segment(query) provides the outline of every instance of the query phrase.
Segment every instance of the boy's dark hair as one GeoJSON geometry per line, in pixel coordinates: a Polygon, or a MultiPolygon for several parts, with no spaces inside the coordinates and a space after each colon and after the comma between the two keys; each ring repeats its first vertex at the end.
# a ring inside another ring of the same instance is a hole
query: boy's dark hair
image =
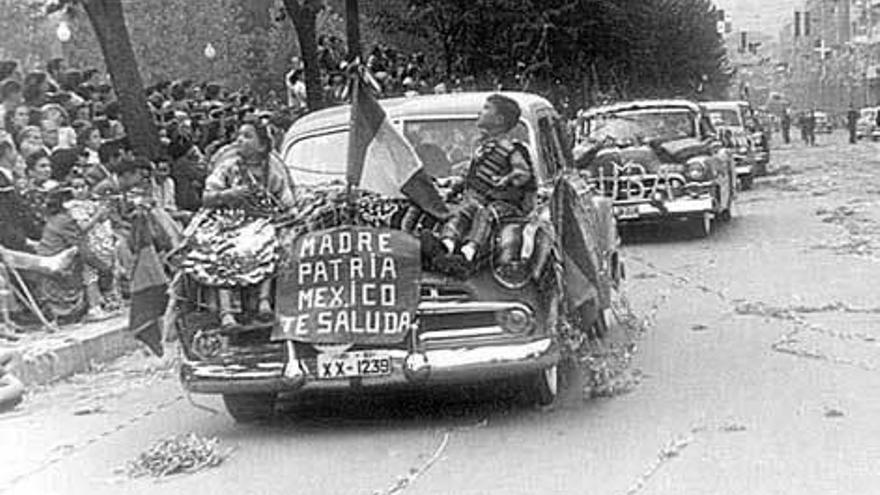
{"type": "Polygon", "coordinates": [[[2,158],[6,156],[9,152],[14,150],[14,148],[12,144],[7,140],[3,140],[5,141],[0,141],[0,158],[2,158]]]}
{"type": "Polygon", "coordinates": [[[41,149],[30,154],[25,160],[27,170],[31,169],[41,160],[50,156],[45,150],[41,149]]]}
{"type": "Polygon", "coordinates": [[[498,112],[503,117],[505,124],[505,131],[508,131],[512,129],[518,124],[521,114],[521,110],[519,105],[515,100],[501,94],[492,94],[486,100],[493,105],[494,105],[498,112]]]}
{"type": "Polygon", "coordinates": [[[51,74],[51,73],[55,73],[59,71],[63,65],[64,59],[56,57],[49,60],[46,65],[46,71],[51,74]]]}
{"type": "Polygon", "coordinates": [[[19,82],[15,80],[10,79],[4,81],[0,87],[0,100],[7,100],[11,96],[17,93],[22,93],[22,86],[19,82]]]}
{"type": "Polygon", "coordinates": [[[116,164],[111,171],[118,175],[123,175],[137,171],[139,167],[135,159],[123,159],[116,164]]]}

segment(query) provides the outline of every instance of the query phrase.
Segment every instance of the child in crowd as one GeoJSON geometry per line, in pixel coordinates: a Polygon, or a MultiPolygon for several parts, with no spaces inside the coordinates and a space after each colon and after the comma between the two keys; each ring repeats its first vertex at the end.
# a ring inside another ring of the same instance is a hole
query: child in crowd
{"type": "Polygon", "coordinates": [[[107,315],[107,311],[115,311],[122,305],[117,289],[114,275],[116,267],[116,240],[107,208],[92,198],[90,186],[82,175],[73,175],[67,182],[72,194],[72,199],[66,202],[64,207],[85,235],[84,241],[90,252],[109,268],[104,280],[99,280],[99,272],[87,264],[84,268],[83,277],[88,299],[90,319],[104,319],[107,315]]]}

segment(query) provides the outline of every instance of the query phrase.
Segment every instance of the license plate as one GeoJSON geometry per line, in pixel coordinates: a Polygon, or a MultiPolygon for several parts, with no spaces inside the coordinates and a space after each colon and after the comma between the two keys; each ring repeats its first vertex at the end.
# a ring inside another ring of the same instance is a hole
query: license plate
{"type": "Polygon", "coordinates": [[[615,212],[617,217],[621,219],[639,218],[639,210],[637,206],[620,206],[615,208],[615,212]]]}
{"type": "Polygon", "coordinates": [[[322,379],[342,379],[358,377],[367,377],[389,375],[392,371],[392,362],[391,357],[381,352],[366,351],[332,355],[328,354],[318,354],[317,359],[317,378],[322,379]]]}

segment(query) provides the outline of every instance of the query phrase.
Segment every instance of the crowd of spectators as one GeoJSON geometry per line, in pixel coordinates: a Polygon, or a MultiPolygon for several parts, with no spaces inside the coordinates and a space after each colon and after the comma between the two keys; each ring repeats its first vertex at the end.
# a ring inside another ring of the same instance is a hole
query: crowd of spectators
{"type": "MultiPolygon", "coordinates": [[[[58,276],[28,274],[12,277],[0,268],[0,300],[9,292],[15,297],[0,302],[0,326],[17,328],[16,320],[25,320],[36,308],[50,320],[62,323],[106,318],[122,308],[132,268],[132,215],[143,206],[163,212],[172,228],[180,231],[202,204],[202,194],[212,155],[234,139],[243,122],[259,122],[279,137],[297,117],[308,111],[306,87],[301,64],[296,58],[285,77],[286,94],[271,90],[259,95],[246,86],[234,91],[214,82],[164,81],[146,88],[147,101],[160,133],[161,151],[151,160],[132,152],[120,115],[120,105],[106,76],[93,69],[67,69],[63,59],[52,59],[43,70],[22,71],[15,62],[0,62],[0,244],[4,249],[51,256],[74,247],[80,252],[73,269],[58,276]],[[16,306],[15,301],[33,301],[32,307],[16,306]]],[[[448,80],[428,66],[422,53],[406,54],[379,44],[368,51],[364,63],[369,70],[381,97],[477,90],[474,78],[448,80]]],[[[324,103],[330,105],[345,103],[348,67],[344,46],[337,37],[321,37],[317,47],[324,103]]]]}
{"type": "Polygon", "coordinates": [[[95,70],[66,70],[58,58],[47,64],[44,71],[32,71],[22,74],[15,63],[0,63],[0,246],[8,250],[50,257],[75,247],[79,255],[70,269],[60,274],[11,273],[8,264],[0,273],[0,313],[0,327],[19,329],[37,314],[43,319],[60,323],[105,319],[119,311],[124,303],[133,266],[132,219],[140,207],[159,212],[169,230],[180,233],[190,217],[199,209],[210,155],[233,140],[242,121],[257,120],[281,130],[291,121],[292,113],[271,94],[259,101],[245,88],[233,93],[216,84],[185,81],[163,82],[147,88],[148,102],[160,132],[161,150],[151,160],[133,153],[120,117],[120,108],[110,84],[103,83],[95,70]]]}

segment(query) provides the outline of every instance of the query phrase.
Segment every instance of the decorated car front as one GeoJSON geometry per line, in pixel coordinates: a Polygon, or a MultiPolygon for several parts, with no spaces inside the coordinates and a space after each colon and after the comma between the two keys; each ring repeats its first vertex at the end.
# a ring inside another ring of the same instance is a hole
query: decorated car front
{"type": "Polygon", "coordinates": [[[622,222],[680,217],[698,216],[715,209],[716,167],[711,161],[712,148],[696,135],[695,123],[698,119],[694,108],[686,105],[667,105],[653,106],[647,105],[626,107],[611,111],[588,114],[581,122],[581,142],[575,150],[577,162],[582,174],[600,194],[613,200],[615,217],[622,222]]]}
{"type": "MultiPolygon", "coordinates": [[[[556,397],[557,367],[570,332],[600,335],[613,288],[620,276],[616,231],[608,199],[594,195],[579,175],[567,167],[549,174],[541,162],[534,162],[535,183],[522,202],[524,208],[491,223],[487,238],[471,260],[445,246],[443,234],[470,192],[445,179],[458,167],[433,167],[412,148],[426,149],[427,143],[393,128],[375,100],[365,110],[360,101],[351,112],[355,118],[373,111],[373,115],[351,127],[348,109],[329,109],[303,118],[290,129],[281,151],[297,186],[295,207],[268,220],[274,233],[273,322],[251,318],[255,301],[242,296],[242,325],[232,328],[220,324],[211,295],[225,282],[221,279],[198,280],[190,274],[206,271],[191,269],[182,278],[177,294],[178,333],[184,354],[180,379],[190,392],[223,394],[228,411],[240,421],[264,415],[279,392],[425,385],[522,378],[541,403],[556,397]],[[360,149],[360,158],[351,159],[351,149],[360,149]],[[360,135],[370,136],[364,145],[358,141],[360,135]]],[[[472,124],[486,97],[451,96],[419,100],[412,119],[433,124],[420,130],[455,129],[472,124]]],[[[545,118],[555,112],[546,101],[530,95],[516,94],[527,113],[513,132],[523,132],[522,154],[540,160],[531,143],[551,137],[532,135],[539,127],[534,109],[542,107],[545,118]]],[[[433,133],[434,151],[451,164],[461,153],[459,143],[440,139],[433,133]]],[[[382,103],[400,112],[409,99],[382,103]]],[[[241,266],[261,266],[247,259],[232,263],[241,266]]]]}

